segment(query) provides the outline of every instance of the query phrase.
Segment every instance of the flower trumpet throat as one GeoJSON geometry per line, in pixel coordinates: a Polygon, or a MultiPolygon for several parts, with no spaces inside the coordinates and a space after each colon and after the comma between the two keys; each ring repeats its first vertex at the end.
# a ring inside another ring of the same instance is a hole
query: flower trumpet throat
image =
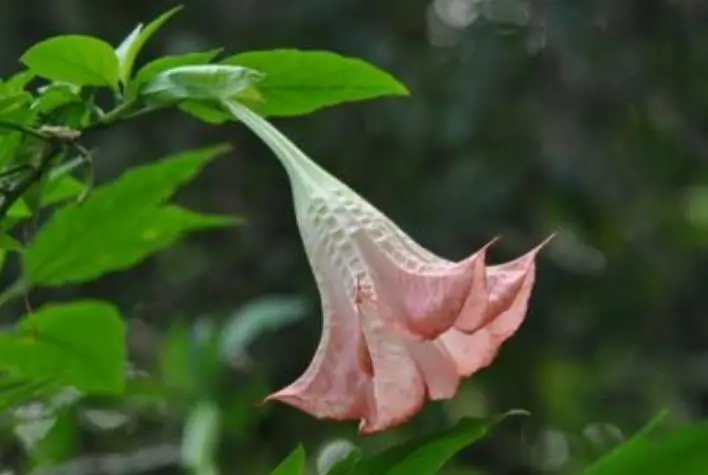
{"type": "Polygon", "coordinates": [[[414,416],[427,400],[449,399],[455,395],[461,379],[490,364],[502,343],[515,333],[524,319],[535,277],[535,257],[545,242],[513,261],[493,266],[486,265],[487,244],[462,261],[454,262],[435,255],[418,244],[380,211],[314,162],[266,120],[235,101],[224,104],[233,116],[243,122],[270,147],[286,170],[291,184],[298,227],[320,294],[323,320],[321,340],[309,367],[295,382],[267,397],[296,407],[316,417],[340,420],[359,420],[361,433],[375,433],[395,426],[414,416]]]}

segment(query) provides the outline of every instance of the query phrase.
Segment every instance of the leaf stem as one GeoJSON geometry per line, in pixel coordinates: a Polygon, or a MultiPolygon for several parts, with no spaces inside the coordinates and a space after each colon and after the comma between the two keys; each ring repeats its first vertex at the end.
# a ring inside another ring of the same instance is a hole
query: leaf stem
{"type": "Polygon", "coordinates": [[[24,164],[23,165],[19,165],[14,167],[12,167],[1,172],[0,173],[0,179],[2,179],[19,173],[25,171],[29,170],[32,168],[30,165],[24,164]]]}
{"type": "MultiPolygon", "coordinates": [[[[0,129],[2,127],[24,133],[35,137],[51,144],[51,148],[40,157],[40,162],[37,166],[29,167],[29,173],[11,186],[10,190],[0,194],[0,221],[4,218],[10,208],[33,184],[41,179],[50,167],[54,158],[68,147],[72,148],[82,156],[89,167],[88,189],[90,193],[93,179],[93,163],[90,153],[76,140],[90,131],[104,128],[113,124],[161,109],[157,107],[147,106],[132,112],[128,112],[136,105],[136,101],[125,101],[100,117],[97,121],[81,130],[74,130],[62,127],[46,127],[47,130],[37,130],[19,124],[0,122],[0,129]]],[[[86,192],[80,197],[81,201],[86,198],[86,192]]]]}
{"type": "Polygon", "coordinates": [[[39,165],[31,167],[30,171],[23,178],[12,184],[10,189],[0,196],[0,219],[4,218],[10,208],[33,184],[41,179],[48,170],[51,165],[52,161],[64,148],[62,142],[54,140],[50,149],[40,157],[39,165]]]}
{"type": "Polygon", "coordinates": [[[45,141],[51,140],[51,138],[39,130],[34,129],[23,125],[10,122],[6,122],[0,121],[0,128],[3,128],[16,131],[45,141]]]}
{"type": "Polygon", "coordinates": [[[28,286],[27,282],[23,277],[14,283],[6,289],[0,294],[0,308],[6,304],[10,301],[24,296],[28,290],[28,286]]]}

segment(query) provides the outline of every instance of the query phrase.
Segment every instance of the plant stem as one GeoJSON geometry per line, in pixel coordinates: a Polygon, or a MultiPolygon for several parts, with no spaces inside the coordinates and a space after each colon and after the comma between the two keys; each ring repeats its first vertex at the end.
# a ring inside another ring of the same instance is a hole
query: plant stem
{"type": "MultiPolygon", "coordinates": [[[[33,184],[41,179],[51,166],[54,157],[60,152],[69,147],[77,151],[92,168],[92,161],[89,152],[75,140],[79,136],[83,136],[90,131],[104,128],[119,122],[149,113],[160,109],[148,106],[130,113],[127,112],[136,105],[136,101],[126,101],[103,115],[99,120],[79,131],[70,132],[78,132],[77,137],[69,137],[56,134],[48,134],[41,130],[37,130],[18,124],[0,122],[0,128],[3,127],[27,134],[52,144],[50,148],[40,159],[40,163],[34,167],[30,167],[29,173],[22,179],[13,184],[11,189],[0,196],[0,221],[4,218],[9,209],[33,184]]],[[[92,175],[92,169],[90,169],[90,178],[92,175]]]]}
{"type": "Polygon", "coordinates": [[[38,130],[19,124],[8,122],[4,122],[0,121],[0,128],[3,128],[12,130],[46,141],[51,139],[50,137],[38,130]]]}
{"type": "Polygon", "coordinates": [[[24,279],[20,279],[3,291],[0,295],[0,307],[4,306],[8,302],[16,298],[22,297],[28,289],[27,283],[24,279]]]}
{"type": "Polygon", "coordinates": [[[26,165],[19,165],[0,172],[0,179],[3,178],[11,176],[24,171],[28,170],[32,168],[31,166],[24,164],[26,165]]]}
{"type": "Polygon", "coordinates": [[[10,208],[34,183],[39,181],[49,169],[53,159],[63,148],[62,142],[54,141],[49,151],[43,154],[38,165],[31,168],[27,175],[13,184],[11,189],[0,196],[0,220],[4,218],[7,212],[10,208]]]}

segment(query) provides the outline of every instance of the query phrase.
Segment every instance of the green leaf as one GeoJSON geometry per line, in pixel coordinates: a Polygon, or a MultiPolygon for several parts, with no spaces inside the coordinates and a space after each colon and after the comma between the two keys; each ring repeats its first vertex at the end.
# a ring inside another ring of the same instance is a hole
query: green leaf
{"type": "Polygon", "coordinates": [[[149,39],[175,14],[183,8],[183,6],[177,6],[161,15],[149,24],[143,30],[143,25],[139,24],[123,41],[118,47],[115,52],[119,60],[120,66],[120,79],[125,84],[129,83],[135,61],[138,55],[149,39]]]}
{"type": "Polygon", "coordinates": [[[195,407],[187,421],[182,442],[182,464],[200,473],[211,473],[214,465],[214,458],[221,430],[220,417],[220,411],[217,405],[210,401],[202,401],[195,407]]]}
{"type": "Polygon", "coordinates": [[[46,114],[54,110],[72,103],[81,103],[83,102],[79,94],[80,90],[75,86],[71,84],[61,83],[53,83],[39,90],[40,96],[32,103],[32,108],[38,112],[46,114]]]}
{"type": "MultiPolygon", "coordinates": [[[[16,124],[27,124],[32,116],[30,109],[32,98],[30,94],[25,92],[18,92],[13,94],[0,97],[0,119],[2,122],[16,124]]],[[[12,129],[2,127],[0,130],[0,134],[10,134],[12,129]]]]}
{"type": "Polygon", "coordinates": [[[593,465],[590,469],[586,471],[584,475],[661,475],[670,474],[693,475],[704,475],[708,466],[708,422],[704,421],[681,429],[662,440],[656,442],[644,440],[640,443],[625,444],[608,456],[608,460],[602,459],[600,464],[593,465]]]}
{"type": "Polygon", "coordinates": [[[35,463],[34,468],[41,464],[57,463],[59,457],[69,455],[66,451],[68,447],[62,442],[68,442],[62,435],[68,435],[75,426],[75,408],[85,395],[72,387],[56,388],[51,391],[44,391],[40,398],[25,399],[26,403],[12,410],[13,431],[35,463]]]}
{"type": "MultiPolygon", "coordinates": [[[[623,474],[631,475],[635,473],[646,473],[647,475],[659,472],[641,472],[633,471],[635,466],[642,463],[644,458],[656,450],[657,445],[662,445],[662,443],[654,442],[652,437],[657,428],[665,419],[667,415],[667,411],[662,411],[656,416],[631,438],[623,444],[617,447],[602,457],[591,466],[585,470],[584,475],[600,475],[623,474]]],[[[688,475],[690,472],[684,472],[688,475]]]]}
{"type": "Polygon", "coordinates": [[[242,223],[240,219],[230,216],[201,214],[173,205],[166,205],[154,210],[149,219],[152,222],[146,222],[139,237],[141,242],[135,244],[136,251],[144,246],[148,248],[149,253],[168,248],[184,235],[193,231],[233,226],[242,223]]]}
{"type": "Polygon", "coordinates": [[[193,178],[213,159],[231,150],[229,145],[222,144],[215,146],[202,148],[175,154],[164,159],[128,170],[119,178],[113,182],[95,189],[92,195],[93,200],[102,200],[117,199],[123,202],[123,206],[149,206],[163,203],[175,192],[177,188],[185,184],[193,178]]]}
{"type": "Polygon", "coordinates": [[[334,53],[322,51],[274,50],[242,53],[226,59],[221,63],[241,66],[265,73],[265,78],[257,87],[264,97],[264,103],[255,102],[248,105],[264,116],[293,116],[307,114],[322,108],[346,102],[366,100],[384,96],[408,96],[408,90],[389,74],[359,59],[345,57],[334,53]]]}
{"type": "Polygon", "coordinates": [[[198,383],[192,371],[190,371],[192,363],[189,346],[192,336],[190,332],[190,328],[179,321],[174,323],[168,328],[162,341],[162,345],[160,351],[159,378],[174,395],[179,393],[193,395],[199,393],[198,383]]]}
{"type": "Polygon", "coordinates": [[[226,151],[229,147],[219,146],[183,153],[157,163],[142,166],[127,172],[113,183],[96,188],[87,200],[81,204],[71,203],[58,210],[41,230],[24,254],[25,272],[32,283],[50,286],[86,281],[136,264],[155,252],[167,248],[184,234],[199,229],[236,224],[233,218],[203,216],[172,206],[162,206],[178,187],[191,179],[214,157],[226,151]]]}
{"type": "Polygon", "coordinates": [[[505,414],[488,418],[467,418],[462,420],[455,426],[447,430],[412,441],[392,448],[370,457],[364,459],[358,464],[353,472],[354,475],[435,475],[451,457],[464,448],[483,437],[496,425],[510,415],[525,414],[521,411],[511,411],[505,414]]]}
{"type": "Polygon", "coordinates": [[[7,91],[14,92],[18,92],[23,91],[30,82],[35,78],[35,74],[30,71],[24,71],[17,73],[8,79],[4,86],[7,91]]]}
{"type": "MultiPolygon", "coordinates": [[[[31,103],[32,99],[31,95],[25,92],[18,92],[8,95],[0,96],[0,121],[7,124],[12,124],[24,126],[31,126],[35,118],[35,114],[31,108],[31,103]]],[[[25,135],[21,131],[16,131],[10,127],[6,126],[0,126],[0,169],[1,169],[16,158],[21,151],[23,143],[27,142],[25,135]]]]}
{"type": "Polygon", "coordinates": [[[42,381],[49,377],[56,383],[73,386],[83,392],[97,394],[118,394],[124,389],[126,356],[124,343],[125,329],[119,313],[112,305],[103,301],[86,301],[46,305],[31,315],[24,317],[12,332],[0,334],[0,367],[13,377],[33,381],[42,381]]]}
{"type": "Polygon", "coordinates": [[[207,64],[211,62],[223,49],[219,48],[203,52],[188,53],[180,55],[165,56],[152,61],[141,68],[137,73],[131,83],[129,88],[133,94],[137,94],[140,86],[148,82],[160,73],[177,67],[184,66],[207,64]]]}
{"type": "Polygon", "coordinates": [[[358,464],[362,459],[364,455],[362,451],[351,443],[347,441],[335,441],[324,448],[318,457],[317,462],[317,473],[323,475],[350,475],[358,464]]]}
{"type": "Polygon", "coordinates": [[[119,77],[119,62],[114,50],[111,45],[100,39],[88,36],[76,35],[62,35],[45,40],[32,46],[22,55],[21,60],[32,72],[39,76],[52,81],[65,82],[80,86],[105,86],[117,89],[119,77]]]}
{"type": "MultiPolygon", "coordinates": [[[[25,254],[28,274],[32,282],[48,286],[54,286],[81,282],[93,279],[107,273],[130,267],[140,262],[150,255],[170,247],[185,234],[201,229],[234,225],[238,221],[229,217],[200,215],[174,206],[165,206],[158,208],[152,208],[142,213],[135,209],[129,210],[135,212],[132,217],[125,214],[110,213],[114,222],[85,232],[83,236],[79,235],[75,236],[76,250],[67,250],[51,259],[43,260],[40,266],[33,265],[35,254],[30,254],[35,248],[33,243],[25,254]]],[[[114,210],[120,211],[119,205],[114,210]]],[[[87,224],[85,220],[80,221],[87,224]]]]}
{"type": "Polygon", "coordinates": [[[42,379],[30,380],[11,377],[7,375],[3,375],[0,379],[0,413],[4,413],[12,408],[35,398],[47,395],[54,387],[48,380],[48,376],[42,379]]]}
{"type": "MultiPolygon", "coordinates": [[[[40,203],[40,207],[44,207],[54,205],[66,200],[79,196],[84,191],[84,185],[80,181],[69,175],[64,175],[56,177],[50,177],[44,185],[43,192],[40,203]]],[[[16,219],[26,219],[33,215],[32,211],[24,200],[20,199],[13,204],[8,211],[7,216],[16,219]]]]}
{"type": "Polygon", "coordinates": [[[245,305],[230,317],[221,331],[221,343],[223,356],[228,359],[236,358],[243,355],[248,345],[265,331],[277,329],[300,320],[304,316],[307,309],[306,302],[303,298],[282,296],[271,296],[258,299],[245,305]]]}
{"type": "Polygon", "coordinates": [[[238,66],[220,65],[195,65],[181,66],[164,71],[155,76],[140,92],[146,102],[157,104],[173,104],[186,100],[204,101],[217,103],[224,99],[237,98],[242,93],[248,90],[263,79],[263,75],[256,71],[238,66]]]}
{"type": "Polygon", "coordinates": [[[210,104],[196,101],[184,101],[178,104],[179,109],[206,123],[217,125],[233,120],[232,116],[223,111],[219,106],[214,106],[210,104]]]}
{"type": "Polygon", "coordinates": [[[20,251],[24,248],[21,243],[8,234],[0,231],[0,249],[4,251],[20,251]]]}
{"type": "Polygon", "coordinates": [[[25,447],[34,461],[34,468],[41,472],[41,468],[49,469],[51,467],[76,454],[80,446],[80,428],[76,423],[76,409],[72,407],[58,411],[53,417],[52,425],[49,431],[44,434],[36,434],[40,437],[31,448],[25,447]]]}
{"type": "Polygon", "coordinates": [[[84,184],[80,181],[70,175],[63,175],[46,183],[44,188],[41,203],[42,206],[50,206],[78,196],[84,191],[84,184]]]}
{"type": "Polygon", "coordinates": [[[306,456],[304,448],[300,445],[269,474],[271,475],[304,475],[306,456]]]}

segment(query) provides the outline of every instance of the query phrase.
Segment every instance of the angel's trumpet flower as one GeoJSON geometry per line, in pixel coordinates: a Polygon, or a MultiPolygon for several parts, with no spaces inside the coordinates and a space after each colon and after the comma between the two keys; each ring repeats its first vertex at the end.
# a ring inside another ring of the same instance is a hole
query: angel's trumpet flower
{"type": "Polygon", "coordinates": [[[461,262],[448,261],[421,247],[380,211],[314,162],[266,120],[238,103],[230,102],[226,107],[269,146],[286,169],[292,188],[298,227],[320,292],[323,318],[322,338],[310,366],[298,380],[266,398],[287,403],[317,417],[341,420],[360,420],[361,433],[378,432],[402,423],[418,412],[426,400],[450,399],[456,392],[460,379],[491,363],[500,345],[517,330],[525,316],[535,274],[534,259],[541,245],[514,261],[496,266],[485,266],[486,245],[461,262]]]}

